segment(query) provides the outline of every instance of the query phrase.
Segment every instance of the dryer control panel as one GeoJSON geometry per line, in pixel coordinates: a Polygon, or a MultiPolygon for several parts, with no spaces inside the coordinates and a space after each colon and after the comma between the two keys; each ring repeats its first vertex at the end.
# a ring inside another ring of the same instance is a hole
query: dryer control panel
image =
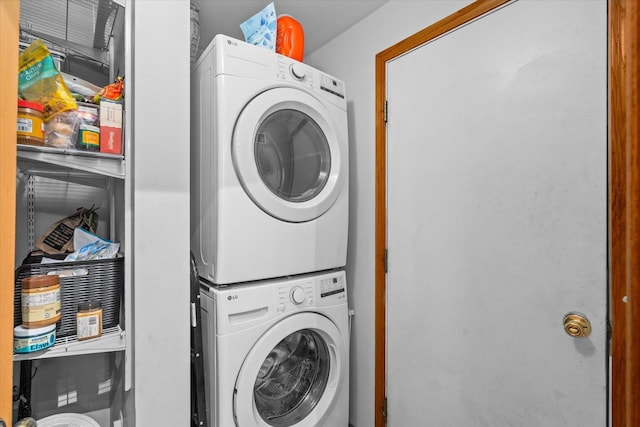
{"type": "Polygon", "coordinates": [[[277,55],[277,71],[276,75],[278,79],[296,85],[300,85],[314,92],[319,96],[342,108],[346,108],[345,91],[345,87],[344,82],[320,71],[306,64],[291,59],[281,55],[277,55]]]}
{"type": "Polygon", "coordinates": [[[299,84],[309,89],[313,90],[315,84],[314,73],[312,69],[306,65],[279,55],[276,57],[277,67],[277,72],[276,76],[281,80],[299,84]]]}
{"type": "Polygon", "coordinates": [[[280,82],[293,87],[302,87],[313,92],[319,97],[330,102],[341,109],[346,111],[346,94],[344,82],[325,73],[303,62],[299,62],[291,58],[219,33],[204,50],[196,62],[196,68],[209,57],[212,51],[214,58],[214,76],[222,74],[253,79],[266,79],[280,82]]]}

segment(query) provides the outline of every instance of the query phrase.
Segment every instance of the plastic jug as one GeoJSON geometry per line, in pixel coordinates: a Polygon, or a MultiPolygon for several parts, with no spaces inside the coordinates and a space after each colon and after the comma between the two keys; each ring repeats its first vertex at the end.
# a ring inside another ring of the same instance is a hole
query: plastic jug
{"type": "Polygon", "coordinates": [[[280,15],[277,19],[276,52],[294,59],[298,61],[302,61],[304,54],[304,34],[302,26],[299,22],[289,15],[280,15]]]}

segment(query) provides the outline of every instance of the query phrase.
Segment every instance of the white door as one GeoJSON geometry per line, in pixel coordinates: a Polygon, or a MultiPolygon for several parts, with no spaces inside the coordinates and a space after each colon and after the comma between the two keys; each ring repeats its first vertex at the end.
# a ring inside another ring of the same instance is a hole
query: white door
{"type": "Polygon", "coordinates": [[[607,426],[607,5],[605,0],[530,1],[521,0],[505,6],[390,62],[387,68],[388,121],[387,125],[388,263],[387,288],[387,401],[389,427],[476,427],[483,426],[580,427],[607,426]],[[588,338],[574,338],[565,333],[563,318],[570,312],[579,312],[590,321],[593,330],[588,338]]]}
{"type": "Polygon", "coordinates": [[[342,141],[326,107],[314,97],[302,91],[290,88],[275,88],[264,92],[252,99],[240,114],[235,127],[232,146],[234,163],[239,178],[246,192],[259,207],[269,214],[284,221],[295,222],[310,221],[324,214],[334,203],[341,191],[346,175],[346,144],[342,141]]]}

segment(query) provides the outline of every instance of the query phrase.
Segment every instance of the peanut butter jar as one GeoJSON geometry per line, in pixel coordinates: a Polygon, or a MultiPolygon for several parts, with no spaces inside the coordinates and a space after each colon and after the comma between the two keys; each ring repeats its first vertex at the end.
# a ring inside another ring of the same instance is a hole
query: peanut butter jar
{"type": "Polygon", "coordinates": [[[44,108],[42,104],[34,102],[22,100],[18,100],[17,135],[17,143],[20,144],[40,146],[44,145],[44,123],[43,114],[44,108]]]}
{"type": "Polygon", "coordinates": [[[59,275],[37,275],[22,279],[21,299],[22,319],[22,325],[27,328],[37,328],[53,324],[60,320],[62,312],[61,307],[61,293],[59,275]]]}

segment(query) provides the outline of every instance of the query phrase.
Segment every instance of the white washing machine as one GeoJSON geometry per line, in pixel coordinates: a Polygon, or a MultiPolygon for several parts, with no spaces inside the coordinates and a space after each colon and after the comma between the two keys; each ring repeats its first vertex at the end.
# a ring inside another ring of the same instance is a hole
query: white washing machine
{"type": "Polygon", "coordinates": [[[191,116],[191,245],[201,277],[214,284],[228,284],[279,277],[343,267],[346,263],[348,224],[348,144],[345,88],[342,82],[307,65],[265,49],[219,34],[205,50],[194,66],[192,73],[191,116]]]}
{"type": "Polygon", "coordinates": [[[201,282],[201,297],[206,395],[210,427],[347,427],[349,410],[349,337],[346,280],[343,270],[329,273],[299,276],[294,278],[264,281],[258,284],[223,287],[215,287],[201,282]]]}

